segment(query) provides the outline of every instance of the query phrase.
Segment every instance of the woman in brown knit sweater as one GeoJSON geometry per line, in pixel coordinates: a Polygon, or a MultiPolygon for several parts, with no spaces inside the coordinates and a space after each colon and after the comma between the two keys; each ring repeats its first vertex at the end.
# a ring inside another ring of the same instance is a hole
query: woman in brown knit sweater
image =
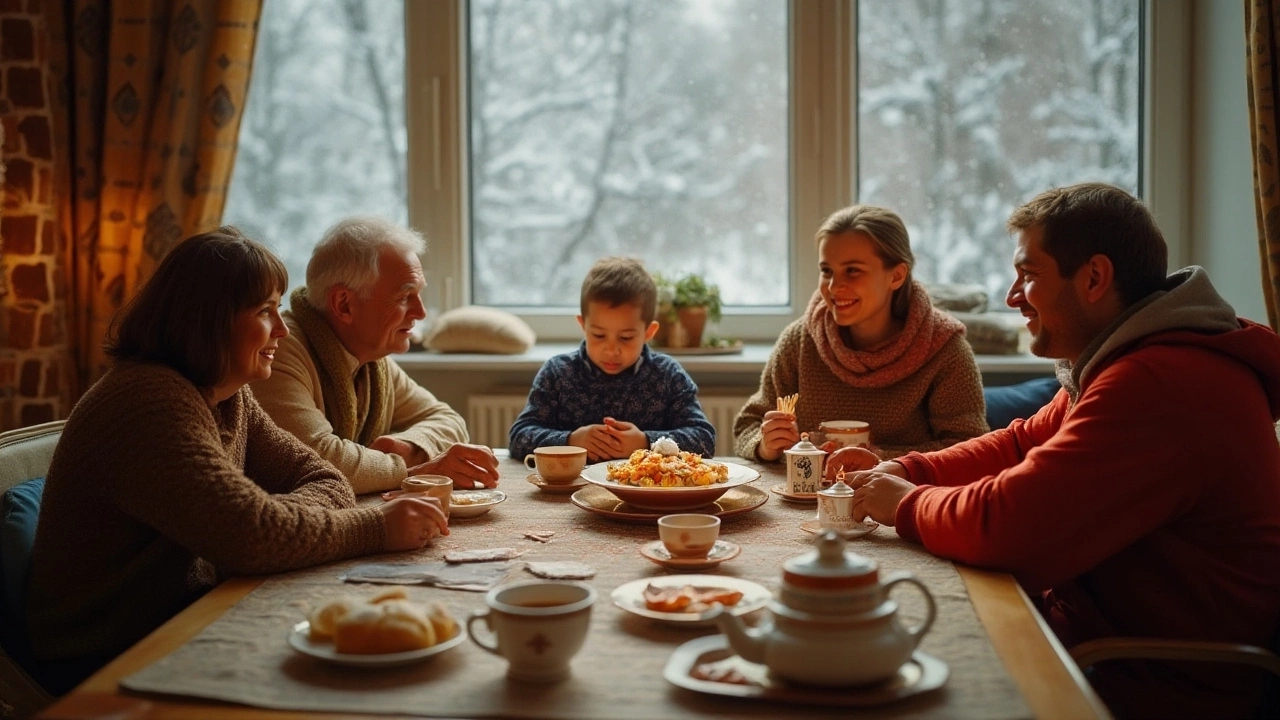
{"type": "Polygon", "coordinates": [[[286,268],[267,250],[229,226],[184,240],[163,259],[153,276],[119,319],[109,349],[116,364],[78,402],[66,424],[46,478],[26,597],[27,630],[34,655],[47,664],[40,677],[53,692],[63,691],[139,640],[228,575],[278,572],[372,552],[416,549],[448,527],[438,502],[404,497],[377,507],[357,508],[351,486],[335,468],[271,421],[255,401],[246,383],[269,376],[275,347],[288,332],[277,311],[281,293],[287,286],[286,268]]]}
{"type": "MultiPolygon", "coordinates": [[[[862,420],[870,424],[874,452],[883,460],[911,451],[937,449],[985,433],[987,428],[980,374],[960,322],[933,308],[923,287],[911,278],[914,260],[905,226],[896,214],[881,207],[859,205],[839,210],[826,220],[817,233],[821,279],[804,315],[783,330],[762,375],[761,386],[734,419],[735,452],[750,460],[777,461],[805,432],[817,430],[821,421],[862,420]],[[799,393],[794,414],[777,411],[777,398],[799,393]]],[[[865,465],[851,449],[832,457],[829,464],[865,465]]]]}

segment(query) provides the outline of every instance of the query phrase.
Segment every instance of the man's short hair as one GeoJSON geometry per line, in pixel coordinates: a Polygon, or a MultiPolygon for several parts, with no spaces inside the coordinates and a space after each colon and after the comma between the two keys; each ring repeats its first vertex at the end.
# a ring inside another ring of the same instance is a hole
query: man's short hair
{"type": "Polygon", "coordinates": [[[597,261],[588,272],[582,285],[580,301],[580,312],[585,318],[590,302],[605,302],[611,307],[628,304],[637,306],[646,325],[656,317],[657,289],[652,277],[639,260],[633,258],[607,257],[597,261]]]}
{"type": "Polygon", "coordinates": [[[1167,274],[1167,246],[1149,210],[1137,199],[1122,189],[1104,183],[1084,183],[1045,191],[1014,211],[1006,224],[1011,234],[1035,226],[1041,226],[1044,250],[1057,261],[1060,277],[1071,277],[1089,258],[1100,254],[1109,257],[1114,269],[1115,286],[1127,307],[1163,287],[1167,274]]]}
{"type": "Polygon", "coordinates": [[[379,258],[383,251],[388,249],[420,255],[425,252],[426,244],[421,234],[414,230],[375,216],[352,216],[340,220],[328,229],[314,248],[306,270],[307,297],[316,308],[323,308],[328,291],[335,285],[343,285],[363,298],[367,298],[378,278],[379,258]]]}

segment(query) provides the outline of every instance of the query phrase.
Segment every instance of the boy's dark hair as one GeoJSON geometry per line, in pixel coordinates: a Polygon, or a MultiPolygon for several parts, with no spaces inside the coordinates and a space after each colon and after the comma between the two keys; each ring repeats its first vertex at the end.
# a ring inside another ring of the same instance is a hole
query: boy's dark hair
{"type": "Polygon", "coordinates": [[[1115,286],[1127,307],[1163,287],[1167,276],[1167,246],[1148,209],[1137,199],[1122,189],[1102,183],[1084,183],[1045,191],[1012,212],[1007,224],[1009,232],[1018,232],[1033,226],[1041,226],[1044,250],[1057,261],[1060,277],[1070,277],[1090,258],[1099,254],[1108,257],[1113,265],[1115,286]]]}
{"type": "Polygon", "coordinates": [[[605,302],[610,308],[625,304],[635,305],[640,309],[643,322],[647,325],[656,317],[657,290],[653,279],[640,261],[634,258],[606,257],[597,261],[588,272],[583,282],[580,300],[580,312],[585,318],[589,302],[605,302]]]}
{"type": "Polygon", "coordinates": [[[212,388],[224,378],[229,368],[232,327],[236,314],[264,302],[273,291],[285,292],[289,278],[282,262],[264,246],[248,238],[233,226],[223,226],[216,230],[190,237],[171,249],[136,296],[114,316],[105,348],[112,359],[160,363],[175,369],[200,389],[212,388]]]}

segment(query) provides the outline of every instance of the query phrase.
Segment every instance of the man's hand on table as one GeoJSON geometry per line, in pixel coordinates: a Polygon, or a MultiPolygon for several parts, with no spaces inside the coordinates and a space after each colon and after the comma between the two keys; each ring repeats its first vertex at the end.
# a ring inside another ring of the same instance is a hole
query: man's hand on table
{"type": "Polygon", "coordinates": [[[427,460],[427,453],[417,446],[404,440],[389,435],[385,435],[377,438],[368,445],[370,449],[385,453],[398,455],[404,459],[407,467],[420,464],[427,460]]]}
{"type": "MultiPolygon", "coordinates": [[[[836,482],[838,473],[842,470],[847,474],[857,471],[876,469],[878,465],[883,464],[873,452],[861,447],[845,447],[834,450],[825,460],[824,469],[824,478],[827,485],[836,482]]],[[[849,482],[847,476],[845,482],[849,482]]]]}
{"type": "Polygon", "coordinates": [[[435,457],[420,464],[408,468],[408,475],[438,474],[446,476],[454,480],[454,489],[473,489],[477,487],[495,487],[499,481],[498,460],[489,447],[463,443],[457,443],[435,457]]]}
{"type": "Polygon", "coordinates": [[[880,463],[872,469],[845,475],[844,482],[854,489],[853,508],[853,519],[860,522],[867,517],[889,527],[895,525],[897,508],[902,501],[916,486],[905,478],[906,470],[901,464],[889,461],[880,463]]]}
{"type": "Polygon", "coordinates": [[[378,507],[385,517],[386,525],[386,551],[411,550],[421,548],[436,536],[449,534],[447,517],[438,499],[418,496],[395,498],[378,507]]]}

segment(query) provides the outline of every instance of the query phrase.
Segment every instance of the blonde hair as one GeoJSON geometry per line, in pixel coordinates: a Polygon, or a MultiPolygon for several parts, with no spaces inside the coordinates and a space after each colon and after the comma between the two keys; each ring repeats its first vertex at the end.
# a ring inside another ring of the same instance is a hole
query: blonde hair
{"type": "Polygon", "coordinates": [[[890,306],[893,317],[900,320],[908,316],[913,291],[912,272],[915,260],[911,248],[907,229],[899,216],[887,208],[869,205],[854,205],[834,212],[823,222],[816,234],[817,243],[834,236],[858,231],[871,238],[877,253],[887,269],[903,264],[907,266],[906,281],[894,292],[890,306]]]}
{"type": "Polygon", "coordinates": [[[421,234],[416,231],[375,216],[350,216],[339,221],[329,228],[314,249],[306,270],[307,293],[311,304],[318,308],[324,307],[324,298],[333,286],[341,284],[352,290],[360,297],[367,298],[377,280],[379,268],[379,257],[386,248],[420,255],[425,252],[426,244],[421,234]]]}

